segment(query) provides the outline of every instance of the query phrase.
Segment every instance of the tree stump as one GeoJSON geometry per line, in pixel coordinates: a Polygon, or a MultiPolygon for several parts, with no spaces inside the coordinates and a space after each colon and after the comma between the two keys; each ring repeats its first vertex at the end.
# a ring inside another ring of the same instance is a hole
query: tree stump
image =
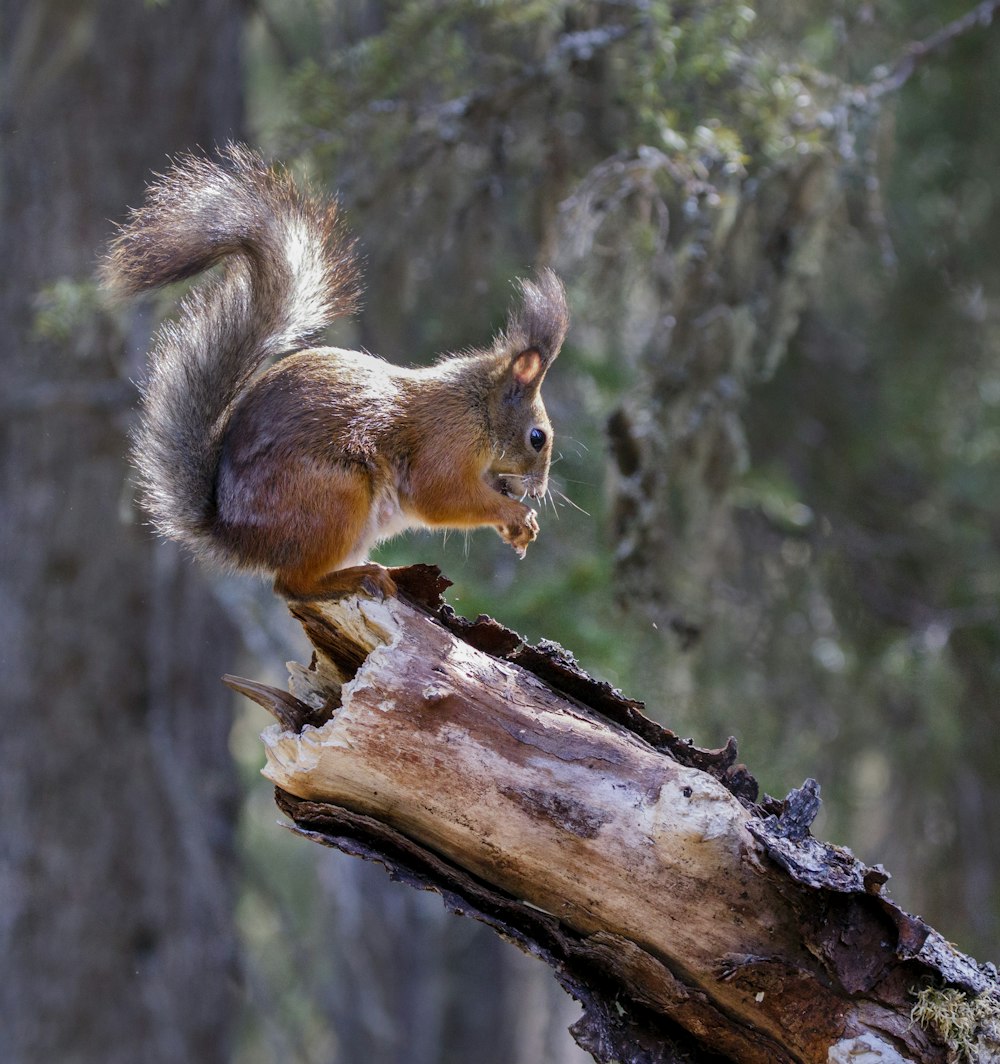
{"type": "Polygon", "coordinates": [[[1000,988],[995,967],[975,964],[919,919],[900,910],[882,891],[889,875],[808,834],[819,805],[818,788],[811,779],[782,802],[758,794],[755,780],[736,760],[735,741],[718,751],[697,748],[642,715],[642,706],[587,675],[554,643],[531,646],[490,618],[462,620],[440,599],[447,582],[430,566],[393,570],[397,594],[383,595],[367,567],[346,571],[340,598],[290,604],[316,649],[309,668],[292,665],[291,693],[230,677],[226,682],[272,711],[278,722],[264,732],[268,776],[277,786],[277,802],[304,836],[384,863],[392,875],[420,888],[438,890],[452,910],[484,921],[548,963],[585,1010],[572,1034],[599,1061],[655,1062],[729,1060],[749,1064],[1000,1061],[1000,988]]]}

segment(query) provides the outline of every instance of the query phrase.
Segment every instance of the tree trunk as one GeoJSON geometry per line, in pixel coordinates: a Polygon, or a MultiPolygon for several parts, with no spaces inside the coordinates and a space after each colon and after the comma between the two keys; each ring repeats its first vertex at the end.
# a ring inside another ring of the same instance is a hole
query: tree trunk
{"type": "MultiPolygon", "coordinates": [[[[4,661],[0,791],[0,950],[7,972],[0,982],[0,1057],[6,1064],[222,1061],[229,1055],[235,949],[231,915],[235,783],[228,751],[228,709],[211,677],[235,649],[227,624],[212,611],[202,583],[171,549],[158,545],[129,509],[125,434],[139,366],[125,364],[123,341],[100,315],[89,274],[114,218],[140,199],[144,180],[171,152],[235,135],[241,119],[240,7],[228,0],[176,0],[157,6],[125,0],[70,4],[42,0],[4,0],[0,14],[0,68],[3,72],[0,191],[0,250],[6,273],[0,300],[5,339],[3,410],[4,517],[0,525],[0,635],[4,661]]],[[[131,348],[143,352],[148,322],[137,322],[131,348]]]]}
{"type": "Polygon", "coordinates": [[[1000,1051],[1000,987],[993,969],[979,967],[885,897],[882,868],[866,868],[846,851],[819,843],[807,831],[820,803],[812,780],[783,802],[758,798],[755,781],[735,759],[735,743],[719,751],[701,751],[643,717],[637,704],[586,676],[558,646],[531,647],[488,618],[466,623],[439,600],[445,583],[427,566],[394,571],[401,591],[385,600],[367,588],[364,569],[346,575],[343,599],[292,605],[317,651],[311,668],[292,667],[292,695],[239,679],[229,683],[271,709],[280,722],[264,732],[268,776],[279,786],[278,801],[303,832],[346,850],[382,860],[397,877],[442,891],[450,908],[485,920],[554,966],[561,981],[588,1009],[575,1034],[597,1060],[660,1061],[727,1059],[749,1064],[863,1060],[944,1062],[962,1047],[925,994],[926,1026],[911,1019],[918,989],[956,988],[958,1003],[973,1015],[967,1059],[984,1062],[1000,1051]]]}
{"type": "Polygon", "coordinates": [[[650,297],[643,313],[649,336],[640,356],[638,385],[608,424],[616,477],[613,486],[617,573],[623,597],[675,628],[686,644],[694,640],[716,605],[720,572],[733,554],[732,488],[748,463],[744,419],[751,387],[771,376],[781,361],[820,271],[826,243],[841,197],[832,154],[822,153],[772,171],[733,192],[733,207],[711,212],[657,269],[649,271],[650,297]]]}

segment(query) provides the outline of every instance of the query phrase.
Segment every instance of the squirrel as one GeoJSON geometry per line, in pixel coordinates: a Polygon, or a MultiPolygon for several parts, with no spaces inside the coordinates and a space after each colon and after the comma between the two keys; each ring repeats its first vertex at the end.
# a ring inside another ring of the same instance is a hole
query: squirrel
{"type": "MultiPolygon", "coordinates": [[[[244,146],[228,144],[215,158],[183,156],[148,188],[145,205],[133,211],[110,244],[101,266],[104,286],[124,297],[183,280],[223,262],[222,276],[198,283],[181,302],[177,320],[163,325],[154,341],[131,448],[144,504],[159,532],[226,566],[272,574],[276,592],[294,600],[338,592],[338,571],[366,563],[370,548],[406,529],[493,526],[521,557],[538,532],[536,513],[520,499],[544,499],[554,439],[539,388],[566,335],[568,314],[563,286],[551,269],[518,283],[521,298],[489,347],[441,357],[427,368],[401,368],[366,352],[309,346],[334,319],[357,310],[361,292],[355,244],[342,225],[337,202],[298,188],[290,176],[244,146]]],[[[392,591],[388,570],[368,565],[377,586],[392,591]]]]}

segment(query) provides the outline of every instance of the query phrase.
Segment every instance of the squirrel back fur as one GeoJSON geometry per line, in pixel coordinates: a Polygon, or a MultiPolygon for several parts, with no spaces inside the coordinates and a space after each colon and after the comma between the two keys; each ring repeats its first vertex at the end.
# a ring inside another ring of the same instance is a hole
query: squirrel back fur
{"type": "Polygon", "coordinates": [[[316,199],[299,191],[288,174],[270,167],[255,153],[237,144],[222,149],[220,163],[194,155],[183,157],[148,190],[145,206],[134,211],[112,244],[102,266],[103,282],[112,291],[125,297],[187,279],[227,259],[224,275],[193,290],[181,302],[177,319],[163,326],[150,355],[150,370],[142,386],[140,422],[133,436],[132,457],[139,474],[144,503],[160,533],[212,554],[215,481],[229,410],[263,363],[277,355],[308,346],[335,318],[355,312],[362,294],[353,241],[344,232],[335,202],[316,199]]]}

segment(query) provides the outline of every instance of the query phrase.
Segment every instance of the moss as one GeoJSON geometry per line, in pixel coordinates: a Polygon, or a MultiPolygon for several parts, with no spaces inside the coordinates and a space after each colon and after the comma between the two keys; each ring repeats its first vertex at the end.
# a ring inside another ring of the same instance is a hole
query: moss
{"type": "Polygon", "coordinates": [[[930,1028],[942,1037],[949,1049],[951,1062],[968,1062],[974,1064],[984,1060],[994,1061],[1000,1051],[1000,1002],[986,993],[973,997],[958,989],[927,987],[920,990],[912,990],[917,1000],[911,1011],[911,1019],[925,1029],[930,1028]]]}

